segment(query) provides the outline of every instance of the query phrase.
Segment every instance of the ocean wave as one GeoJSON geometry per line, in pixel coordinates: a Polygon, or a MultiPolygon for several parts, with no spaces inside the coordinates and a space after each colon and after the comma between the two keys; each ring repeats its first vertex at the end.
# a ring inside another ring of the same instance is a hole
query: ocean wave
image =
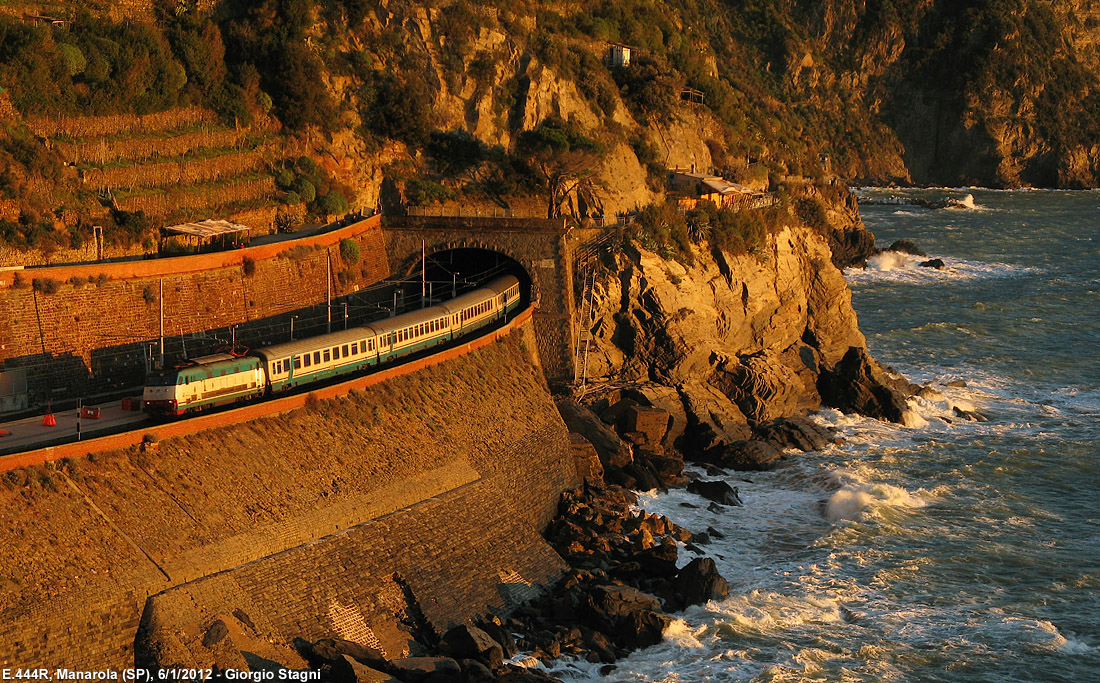
{"type": "Polygon", "coordinates": [[[1005,263],[969,261],[948,256],[933,256],[921,257],[900,252],[884,251],[869,258],[865,268],[846,268],[844,274],[850,285],[855,286],[879,282],[892,282],[908,284],[931,284],[948,281],[970,281],[984,279],[1016,277],[1037,271],[1036,268],[1005,263]],[[944,269],[921,267],[920,263],[937,257],[944,262],[944,269]]]}
{"type": "Polygon", "coordinates": [[[852,469],[835,470],[831,474],[841,485],[826,501],[824,511],[826,518],[833,522],[859,519],[866,511],[875,514],[888,509],[918,509],[926,506],[928,502],[924,497],[913,494],[901,487],[881,482],[868,482],[852,469]]]}

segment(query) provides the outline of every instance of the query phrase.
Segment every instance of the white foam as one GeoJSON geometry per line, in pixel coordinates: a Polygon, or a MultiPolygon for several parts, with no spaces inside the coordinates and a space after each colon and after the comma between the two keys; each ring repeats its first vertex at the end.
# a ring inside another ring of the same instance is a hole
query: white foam
{"type": "Polygon", "coordinates": [[[833,472],[832,477],[842,485],[831,495],[825,505],[825,516],[831,521],[855,520],[861,517],[865,511],[875,512],[887,508],[917,509],[926,506],[927,502],[923,497],[912,494],[903,488],[890,484],[879,482],[867,482],[856,471],[849,469],[841,469],[833,472]]]}
{"type": "Polygon", "coordinates": [[[871,270],[881,272],[889,272],[898,268],[908,267],[918,262],[917,258],[910,254],[894,251],[883,251],[869,258],[866,267],[871,270]]]}
{"type": "Polygon", "coordinates": [[[968,193],[962,199],[948,198],[945,208],[953,210],[981,210],[984,208],[976,204],[974,198],[973,194],[968,193]]]}
{"type": "Polygon", "coordinates": [[[932,284],[950,281],[971,281],[985,279],[1013,277],[1036,271],[1035,268],[1005,263],[970,261],[949,256],[934,256],[920,257],[899,252],[885,251],[870,257],[865,268],[848,268],[843,271],[851,287],[878,282],[894,282],[912,284],[932,284]],[[937,257],[944,262],[944,269],[922,267],[918,264],[937,257]]]}

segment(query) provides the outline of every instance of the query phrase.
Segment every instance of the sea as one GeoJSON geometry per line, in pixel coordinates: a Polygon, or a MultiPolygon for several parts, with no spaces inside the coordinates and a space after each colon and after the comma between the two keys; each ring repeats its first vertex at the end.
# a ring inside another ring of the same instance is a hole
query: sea
{"type": "MultiPolygon", "coordinates": [[[[846,443],[820,452],[791,453],[780,468],[768,473],[730,473],[745,506],[711,513],[704,499],[682,490],[643,494],[639,505],[694,531],[712,530],[713,541],[702,548],[731,584],[730,597],[680,612],[662,644],[629,655],[609,671],[585,662],[560,660],[549,671],[569,681],[922,681],[967,682],[1100,681],[1100,192],[995,191],[972,188],[908,190],[867,188],[858,191],[862,217],[882,248],[901,238],[912,241],[927,257],[888,253],[873,257],[866,268],[846,270],[860,324],[874,357],[933,390],[910,404],[920,419],[908,428],[823,409],[814,418],[841,431],[846,443]],[[979,412],[987,421],[959,419],[954,408],[979,412]],[[919,262],[941,258],[943,270],[919,266],[919,262]]],[[[695,556],[682,548],[681,564],[695,556]]]]}

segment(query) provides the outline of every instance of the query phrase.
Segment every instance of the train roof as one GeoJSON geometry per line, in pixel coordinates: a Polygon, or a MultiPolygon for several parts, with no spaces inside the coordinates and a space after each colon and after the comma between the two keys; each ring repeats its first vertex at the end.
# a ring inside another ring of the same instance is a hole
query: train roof
{"type": "Polygon", "coordinates": [[[240,360],[241,356],[237,356],[227,353],[217,353],[204,356],[186,359],[189,365],[208,365],[219,362],[228,361],[240,360]]]}
{"type": "Polygon", "coordinates": [[[470,306],[475,305],[502,293],[511,286],[518,283],[518,279],[510,275],[495,279],[479,288],[467,293],[441,303],[440,306],[452,315],[470,306]]]}
{"type": "Polygon", "coordinates": [[[498,278],[482,286],[486,289],[489,289],[498,294],[502,294],[511,286],[519,284],[519,281],[517,277],[509,275],[498,278]]]}
{"type": "Polygon", "coordinates": [[[367,327],[357,327],[326,334],[256,349],[254,352],[270,360],[313,351],[319,348],[334,346],[340,344],[355,342],[368,337],[374,336],[374,332],[367,327]]]}
{"type": "Polygon", "coordinates": [[[367,326],[377,334],[382,334],[412,325],[442,317],[448,313],[439,305],[402,314],[394,317],[372,322],[367,326]]]}

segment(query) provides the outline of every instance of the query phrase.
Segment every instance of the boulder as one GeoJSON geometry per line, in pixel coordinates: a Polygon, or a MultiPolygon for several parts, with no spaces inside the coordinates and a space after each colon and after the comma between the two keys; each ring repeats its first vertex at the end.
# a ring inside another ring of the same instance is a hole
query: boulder
{"type": "Polygon", "coordinates": [[[603,585],[594,587],[589,593],[587,602],[590,611],[598,617],[598,621],[611,625],[616,621],[636,612],[660,609],[660,602],[656,597],[628,586],[608,585],[603,585]]]}
{"type": "Polygon", "coordinates": [[[688,421],[683,402],[680,393],[673,387],[655,384],[643,384],[628,390],[628,396],[638,401],[642,405],[660,409],[668,413],[668,425],[660,445],[666,450],[671,450],[677,447],[677,442],[684,434],[688,421]]]}
{"type": "Polygon", "coordinates": [[[461,668],[454,659],[443,657],[427,657],[409,657],[392,660],[389,665],[398,678],[409,683],[420,683],[429,679],[433,682],[443,683],[448,680],[461,683],[462,679],[461,668]]]}
{"type": "Polygon", "coordinates": [[[673,451],[669,454],[657,454],[645,448],[635,452],[635,461],[645,465],[655,476],[660,484],[666,488],[683,484],[686,480],[683,475],[684,465],[682,457],[678,452],[673,451]]]}
{"type": "Polygon", "coordinates": [[[674,588],[681,601],[681,606],[685,606],[704,603],[709,600],[717,600],[727,597],[729,593],[729,587],[727,582],[718,572],[714,561],[709,557],[695,558],[679,571],[674,581],[674,588]]]}
{"type": "Polygon", "coordinates": [[[479,622],[478,626],[496,642],[501,646],[505,658],[512,658],[518,651],[514,638],[509,630],[505,628],[499,623],[499,619],[494,618],[494,620],[483,620],[479,622]]]}
{"type": "Polygon", "coordinates": [[[927,260],[918,263],[919,267],[930,268],[940,270],[944,270],[946,266],[943,260],[938,258],[927,260]]]}
{"type": "Polygon", "coordinates": [[[503,647],[483,630],[477,627],[468,625],[460,625],[452,628],[445,633],[442,640],[443,651],[455,658],[466,659],[476,659],[482,662],[490,668],[495,670],[503,664],[503,647]]]}
{"type": "Polygon", "coordinates": [[[817,382],[823,403],[847,413],[854,413],[902,424],[907,407],[905,395],[884,383],[880,371],[870,357],[865,348],[852,346],[833,368],[822,372],[817,382]]]}
{"type": "Polygon", "coordinates": [[[926,256],[925,252],[921,251],[912,241],[904,239],[894,241],[885,251],[893,251],[922,257],[926,256]]]}
{"type": "Polygon", "coordinates": [[[623,472],[635,480],[635,489],[641,491],[648,491],[664,488],[653,471],[648,467],[647,463],[636,461],[622,468],[623,472]]]}
{"type": "Polygon", "coordinates": [[[702,496],[710,500],[723,505],[742,506],[743,504],[738,495],[738,489],[721,480],[717,480],[709,481],[700,479],[690,482],[687,487],[688,491],[702,496]]]}
{"type": "Polygon", "coordinates": [[[612,429],[586,407],[570,399],[563,399],[556,404],[563,419],[571,431],[580,434],[594,446],[605,470],[615,467],[621,467],[631,462],[632,458],[630,447],[622,441],[613,429],[612,429]]]}
{"type": "Polygon", "coordinates": [[[717,445],[751,437],[751,430],[744,414],[726,395],[711,386],[701,383],[685,383],[678,387],[683,397],[686,417],[688,422],[684,435],[689,452],[701,453],[717,445]]]}
{"type": "Polygon", "coordinates": [[[518,667],[513,667],[508,671],[495,679],[497,683],[561,683],[560,680],[555,678],[535,669],[526,669],[518,667]]]}
{"type": "Polygon", "coordinates": [[[625,420],[627,411],[639,403],[632,398],[620,398],[620,399],[597,411],[599,416],[603,421],[617,430],[623,431],[625,425],[625,420]]]}
{"type": "Polygon", "coordinates": [[[741,440],[722,446],[717,446],[705,455],[707,460],[722,467],[739,471],[763,471],[773,469],[784,455],[782,451],[773,444],[758,440],[741,440]]]}
{"type": "Polygon", "coordinates": [[[629,433],[640,433],[645,435],[646,443],[655,446],[660,445],[668,430],[670,422],[669,413],[659,408],[637,405],[633,405],[626,412],[624,430],[629,433]]]}
{"type": "Polygon", "coordinates": [[[303,653],[307,660],[316,668],[325,664],[335,665],[342,661],[343,656],[348,656],[368,665],[384,665],[386,658],[382,651],[348,640],[328,638],[319,640],[309,645],[307,651],[303,653]]]}
{"type": "Polygon", "coordinates": [[[631,561],[638,563],[641,572],[648,577],[671,577],[676,575],[678,571],[676,565],[678,554],[677,546],[671,542],[665,542],[647,549],[636,552],[631,556],[631,561]]]}
{"type": "Polygon", "coordinates": [[[989,421],[987,417],[976,411],[962,409],[957,406],[953,406],[953,411],[955,415],[966,420],[971,421],[984,422],[989,421]]]}
{"type": "Polygon", "coordinates": [[[796,416],[776,419],[758,426],[756,432],[764,440],[779,449],[793,448],[804,451],[819,450],[824,448],[831,443],[835,437],[835,430],[819,425],[808,418],[796,416]]]}
{"type": "Polygon", "coordinates": [[[467,683],[490,683],[496,679],[491,670],[484,664],[478,660],[470,659],[464,659],[459,661],[463,674],[467,683]]]}
{"type": "Polygon", "coordinates": [[[389,674],[372,667],[367,666],[349,655],[341,655],[339,660],[330,667],[332,679],[349,683],[399,683],[398,679],[389,674]]]}
{"type": "Polygon", "coordinates": [[[573,457],[579,479],[583,481],[590,478],[602,481],[604,469],[596,449],[584,436],[575,432],[569,432],[570,440],[573,457]]]}

